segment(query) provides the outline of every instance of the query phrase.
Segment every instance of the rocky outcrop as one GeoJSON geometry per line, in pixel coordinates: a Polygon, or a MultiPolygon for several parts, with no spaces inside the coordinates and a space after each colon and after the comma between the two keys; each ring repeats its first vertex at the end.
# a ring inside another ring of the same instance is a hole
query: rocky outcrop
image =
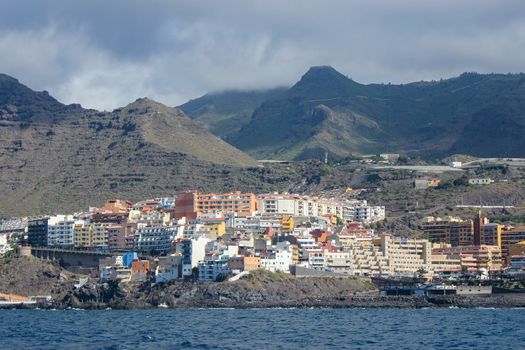
{"type": "Polygon", "coordinates": [[[65,277],[58,265],[30,256],[28,257],[10,257],[0,259],[0,292],[8,294],[15,294],[24,296],[37,295],[52,295],[57,287],[59,287],[61,283],[65,281],[65,277]]]}
{"type": "Polygon", "coordinates": [[[64,308],[70,307],[75,308],[98,309],[110,308],[117,309],[134,309],[160,307],[181,308],[195,307],[202,308],[261,308],[284,307],[321,307],[342,308],[357,307],[380,308],[465,307],[525,307],[525,295],[461,296],[440,296],[426,297],[404,296],[381,296],[369,280],[361,278],[297,278],[283,274],[275,274],[261,271],[234,282],[209,283],[182,281],[177,281],[167,284],[121,284],[114,282],[99,284],[91,283],[78,290],[73,291],[54,306],[64,308]]]}

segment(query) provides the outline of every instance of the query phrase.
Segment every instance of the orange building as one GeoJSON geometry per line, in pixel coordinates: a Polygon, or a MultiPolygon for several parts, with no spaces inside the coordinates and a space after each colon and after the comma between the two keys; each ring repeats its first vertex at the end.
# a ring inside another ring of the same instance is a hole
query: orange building
{"type": "Polygon", "coordinates": [[[151,269],[149,260],[145,260],[133,259],[132,262],[131,272],[132,276],[139,276],[146,277],[150,271],[151,269]]]}
{"type": "Polygon", "coordinates": [[[510,250],[511,246],[512,246],[525,240],[525,226],[516,226],[518,227],[510,228],[507,230],[503,230],[501,233],[501,247],[502,255],[506,262],[510,262],[510,258],[511,254],[510,250]]]}
{"type": "Polygon", "coordinates": [[[132,208],[133,204],[132,202],[127,200],[114,199],[112,200],[107,200],[104,206],[105,207],[103,207],[96,211],[99,211],[104,213],[119,214],[127,214],[131,208],[132,208]]]}
{"type": "Polygon", "coordinates": [[[234,212],[240,216],[251,216],[257,209],[257,202],[255,194],[249,193],[234,192],[219,194],[212,193],[208,194],[203,194],[193,191],[188,191],[177,195],[175,207],[175,218],[185,217],[188,219],[194,219],[202,214],[221,212],[234,212]]]}
{"type": "Polygon", "coordinates": [[[249,271],[257,269],[259,269],[261,265],[261,258],[257,256],[245,256],[243,257],[244,261],[244,271],[249,271]]]}

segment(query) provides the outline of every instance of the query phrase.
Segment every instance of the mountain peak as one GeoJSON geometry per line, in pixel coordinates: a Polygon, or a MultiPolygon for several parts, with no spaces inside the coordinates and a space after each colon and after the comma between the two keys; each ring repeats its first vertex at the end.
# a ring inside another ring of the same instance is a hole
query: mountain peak
{"type": "Polygon", "coordinates": [[[11,84],[18,83],[19,85],[19,81],[15,78],[6,74],[0,73],[0,86],[6,84],[11,84]]]}
{"type": "MultiPolygon", "coordinates": [[[[41,115],[43,115],[50,111],[56,114],[60,114],[67,107],[52,97],[51,97],[47,91],[34,91],[18,81],[17,79],[5,74],[0,74],[0,108],[8,106],[10,118],[19,119],[37,118],[41,115]]],[[[4,113],[0,110],[0,116],[4,113]]]]}
{"type": "Polygon", "coordinates": [[[299,83],[304,82],[310,82],[318,84],[321,83],[328,83],[332,84],[336,83],[347,84],[351,81],[348,77],[342,74],[332,67],[330,66],[313,66],[303,75],[299,83]]]}
{"type": "Polygon", "coordinates": [[[179,109],[169,107],[161,103],[146,97],[142,97],[135,100],[134,102],[130,103],[124,107],[116,109],[115,112],[125,111],[129,113],[138,112],[139,114],[143,114],[151,112],[172,113],[176,111],[179,112],[179,109]]]}
{"type": "Polygon", "coordinates": [[[339,72],[331,66],[313,66],[301,77],[300,81],[295,84],[291,89],[293,92],[303,96],[318,97],[336,97],[348,95],[350,91],[355,92],[359,90],[362,86],[339,72]]]}
{"type": "Polygon", "coordinates": [[[303,75],[303,78],[308,77],[329,76],[336,77],[340,77],[347,78],[331,66],[327,65],[322,65],[320,66],[314,66],[310,67],[308,71],[303,75]]]}

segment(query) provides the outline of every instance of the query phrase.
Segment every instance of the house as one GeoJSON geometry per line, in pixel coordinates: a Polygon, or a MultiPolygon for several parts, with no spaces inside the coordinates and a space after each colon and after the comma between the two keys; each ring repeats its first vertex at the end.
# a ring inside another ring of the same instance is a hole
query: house
{"type": "Polygon", "coordinates": [[[467,180],[470,185],[487,185],[495,182],[493,180],[489,178],[472,178],[467,180]]]}
{"type": "Polygon", "coordinates": [[[222,278],[226,277],[230,271],[228,267],[228,259],[222,258],[217,259],[201,261],[198,265],[198,280],[201,281],[211,282],[220,280],[222,278]]]}
{"type": "Polygon", "coordinates": [[[147,277],[151,270],[150,261],[148,260],[143,260],[135,259],[132,261],[131,274],[132,280],[138,281],[139,280],[146,280],[147,277]]]}
{"type": "Polygon", "coordinates": [[[159,257],[157,265],[155,272],[155,279],[156,283],[163,283],[182,278],[182,264],[183,256],[180,254],[172,254],[164,257],[159,257]]]}
{"type": "Polygon", "coordinates": [[[261,268],[265,269],[269,271],[274,272],[279,271],[289,273],[290,271],[290,266],[293,262],[294,249],[292,244],[286,241],[284,242],[279,242],[277,245],[269,247],[267,255],[261,257],[261,268]]]}
{"type": "Polygon", "coordinates": [[[245,256],[244,255],[243,260],[244,271],[249,271],[253,270],[258,269],[261,267],[261,258],[258,256],[245,256]]]}
{"type": "Polygon", "coordinates": [[[200,236],[200,237],[192,239],[181,239],[176,242],[175,245],[176,252],[183,256],[182,264],[183,262],[183,276],[188,276],[192,275],[192,269],[197,267],[200,262],[204,260],[206,253],[206,246],[210,241],[208,238],[200,236]]]}

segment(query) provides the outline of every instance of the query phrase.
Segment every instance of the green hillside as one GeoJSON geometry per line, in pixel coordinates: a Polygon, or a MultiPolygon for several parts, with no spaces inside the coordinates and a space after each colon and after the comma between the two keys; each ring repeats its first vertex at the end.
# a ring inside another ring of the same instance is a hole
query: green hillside
{"type": "Polygon", "coordinates": [[[385,152],[398,152],[427,157],[441,157],[456,153],[461,153],[479,156],[525,156],[525,148],[514,142],[504,142],[493,148],[487,143],[484,148],[475,146],[489,136],[490,128],[486,129],[483,137],[478,133],[472,134],[472,122],[476,128],[480,126],[478,119],[482,115],[500,125],[499,134],[514,134],[524,130],[519,117],[523,114],[525,74],[514,75],[465,73],[458,77],[446,80],[398,85],[388,84],[359,84],[327,66],[312,68],[290,89],[264,102],[254,111],[251,121],[241,129],[235,137],[230,140],[232,144],[257,158],[302,159],[317,157],[327,152],[334,156],[345,157],[351,154],[365,154],[385,152]],[[491,109],[500,113],[490,114],[491,109]]]}
{"type": "Polygon", "coordinates": [[[273,88],[275,89],[244,91],[227,91],[208,94],[188,102],[178,107],[188,116],[198,123],[208,128],[211,132],[225,140],[229,139],[236,134],[245,125],[249,123],[252,113],[262,102],[279,94],[285,91],[287,88],[273,88]]]}

